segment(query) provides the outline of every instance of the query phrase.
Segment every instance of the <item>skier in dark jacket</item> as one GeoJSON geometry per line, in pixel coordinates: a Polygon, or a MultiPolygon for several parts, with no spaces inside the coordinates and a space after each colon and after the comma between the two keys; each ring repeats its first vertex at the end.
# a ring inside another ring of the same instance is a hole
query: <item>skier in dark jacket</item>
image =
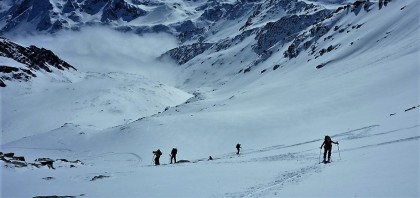
{"type": "Polygon", "coordinates": [[[241,146],[242,145],[238,143],[236,146],[237,152],[236,154],[239,155],[240,150],[241,146]]]}
{"type": "Polygon", "coordinates": [[[172,161],[173,159],[175,164],[176,162],[177,148],[173,148],[171,152],[170,158],[171,157],[170,162],[172,165],[172,161]]]}
{"type": "Polygon", "coordinates": [[[330,137],[329,136],[325,136],[324,142],[322,144],[320,148],[321,150],[323,146],[324,147],[323,162],[326,163],[330,162],[331,153],[332,147],[332,143],[339,145],[337,144],[339,144],[337,140],[337,142],[332,141],[330,137]],[[328,161],[326,161],[326,157],[328,151],[328,161]]]}
{"type": "Polygon", "coordinates": [[[153,151],[154,157],[155,155],[154,162],[155,160],[155,165],[160,165],[160,164],[159,160],[161,155],[162,155],[162,151],[161,153],[160,149],[156,150],[158,151],[153,151]]]}

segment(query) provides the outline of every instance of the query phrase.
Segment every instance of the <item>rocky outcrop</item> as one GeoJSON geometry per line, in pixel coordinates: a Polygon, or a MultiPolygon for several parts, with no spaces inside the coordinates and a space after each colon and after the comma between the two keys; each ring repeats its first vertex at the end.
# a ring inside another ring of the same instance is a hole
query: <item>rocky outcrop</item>
{"type": "Polygon", "coordinates": [[[214,44],[208,43],[196,43],[191,45],[181,46],[177,48],[171,50],[162,55],[161,58],[169,56],[169,57],[173,59],[179,64],[183,64],[187,62],[196,56],[202,53],[213,45],[214,44]]]}
{"type": "Polygon", "coordinates": [[[90,181],[94,181],[100,179],[102,179],[110,177],[111,176],[103,175],[96,175],[98,176],[94,176],[90,181]]]}
{"type": "Polygon", "coordinates": [[[22,0],[24,1],[19,1],[6,12],[0,19],[0,21],[5,21],[6,25],[1,29],[0,33],[9,31],[15,28],[19,25],[27,22],[31,22],[28,24],[34,25],[36,30],[41,31],[47,30],[53,26],[50,15],[53,8],[49,0],[22,0]]]}
{"type": "Polygon", "coordinates": [[[0,65],[0,87],[6,87],[6,81],[10,81],[14,80],[21,81],[28,81],[32,78],[37,77],[36,72],[41,70],[49,73],[53,72],[53,68],[60,70],[77,70],[65,61],[62,60],[51,51],[47,49],[43,48],[39,48],[35,46],[24,47],[13,42],[7,39],[0,37],[0,57],[5,57],[13,60],[25,66],[25,68],[14,66],[16,65],[0,65]]]}
{"type": "Polygon", "coordinates": [[[115,21],[120,19],[124,21],[129,22],[141,16],[145,16],[147,12],[135,6],[128,3],[123,0],[113,0],[111,1],[105,1],[106,3],[103,12],[101,20],[103,22],[108,22],[115,21]]]}
{"type": "Polygon", "coordinates": [[[62,29],[78,29],[84,24],[83,17],[84,14],[95,15],[100,14],[100,20],[91,22],[98,23],[108,23],[114,21],[122,20],[128,22],[148,13],[139,7],[124,0],[95,0],[91,1],[83,0],[78,1],[70,0],[61,2],[57,2],[53,5],[49,0],[24,0],[22,1],[16,1],[13,7],[4,13],[0,13],[0,21],[5,21],[6,25],[0,30],[0,33],[6,33],[14,30],[20,25],[26,25],[35,26],[36,31],[56,32],[62,29]],[[77,24],[74,26],[69,24],[77,24]]]}
{"type": "Polygon", "coordinates": [[[23,64],[28,65],[29,68],[37,70],[41,69],[51,73],[52,71],[50,67],[54,67],[61,70],[68,69],[72,69],[77,70],[73,66],[62,60],[51,51],[47,49],[43,48],[39,48],[35,46],[24,47],[12,42],[12,41],[3,38],[2,40],[0,37],[0,56],[2,56],[13,59],[23,64]]]}
{"type": "Polygon", "coordinates": [[[294,15],[286,16],[275,22],[271,22],[264,26],[258,33],[256,37],[257,43],[254,47],[254,51],[258,54],[262,54],[266,52],[270,48],[275,45],[282,45],[291,41],[298,36],[300,32],[306,29],[310,26],[315,24],[325,19],[331,15],[331,11],[327,10],[323,10],[310,15],[294,15]]]}
{"type": "Polygon", "coordinates": [[[65,159],[60,159],[54,160],[50,158],[39,158],[35,160],[35,162],[30,163],[25,161],[25,157],[21,156],[17,156],[16,157],[14,153],[4,153],[0,152],[0,161],[1,161],[5,162],[3,166],[13,168],[33,167],[38,168],[43,167],[47,167],[51,169],[56,169],[57,167],[62,168],[76,168],[76,166],[84,165],[83,161],[77,160],[73,160],[73,161],[65,159]],[[59,164],[57,165],[54,164],[59,164]]]}

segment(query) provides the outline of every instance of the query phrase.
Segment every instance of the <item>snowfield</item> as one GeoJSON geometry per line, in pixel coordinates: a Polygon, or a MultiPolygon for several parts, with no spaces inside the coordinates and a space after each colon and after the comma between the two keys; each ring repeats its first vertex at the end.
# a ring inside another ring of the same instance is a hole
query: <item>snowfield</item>
{"type": "MultiPolygon", "coordinates": [[[[1,153],[15,152],[15,156],[24,156],[27,163],[37,163],[38,157],[55,159],[54,168],[32,166],[17,167],[1,160],[1,197],[69,196],[80,197],[420,197],[420,111],[420,33],[419,14],[420,1],[414,0],[393,1],[380,11],[376,5],[368,12],[336,14],[339,19],[334,25],[349,28],[340,33],[332,30],[319,39],[318,49],[339,46],[317,58],[306,50],[294,59],[287,59],[282,56],[288,45],[280,46],[278,52],[246,73],[237,71],[247,65],[247,58],[252,57],[249,47],[255,40],[249,38],[240,41],[233,47],[216,52],[207,51],[195,57],[184,65],[165,63],[144,62],[137,48],[129,56],[131,61],[123,61],[113,69],[90,71],[95,57],[106,59],[100,50],[87,59],[80,55],[69,55],[59,39],[43,43],[82,67],[78,71],[67,75],[68,81],[58,81],[48,77],[35,79],[30,83],[14,83],[1,90],[2,131],[1,153]],[[322,164],[321,145],[326,134],[340,145],[333,145],[332,163],[322,164]],[[184,163],[169,164],[169,152],[174,147],[178,148],[177,159],[184,163]],[[154,166],[152,150],[162,149],[161,166],[154,166]],[[243,146],[240,155],[236,155],[235,146],[238,142],[243,146]],[[226,65],[211,63],[219,56],[226,65]],[[363,24],[358,28],[352,28],[346,24],[363,24]],[[164,72],[161,78],[155,78],[158,74],[152,70],[164,72]],[[143,63],[136,69],[135,61],[143,63]],[[90,64],[83,65],[84,59],[90,64]]],[[[126,43],[116,47],[129,52],[130,43],[126,43]]],[[[20,42],[40,42],[35,38],[27,37],[20,42]]],[[[334,2],[338,4],[345,1],[326,1],[320,3],[334,2]]]]}

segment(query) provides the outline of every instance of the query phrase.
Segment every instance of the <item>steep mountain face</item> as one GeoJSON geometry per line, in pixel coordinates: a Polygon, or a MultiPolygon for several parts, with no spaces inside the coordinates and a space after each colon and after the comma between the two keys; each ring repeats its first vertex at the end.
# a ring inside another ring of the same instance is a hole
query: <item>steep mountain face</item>
{"type": "MultiPolygon", "coordinates": [[[[161,25],[162,20],[157,23],[153,24],[154,18],[162,17],[162,14],[167,15],[166,19],[171,17],[169,16],[175,14],[187,15],[184,10],[179,10],[177,3],[171,4],[158,1],[104,0],[96,0],[92,1],[84,0],[67,0],[63,1],[51,0],[21,0],[13,2],[5,1],[0,4],[0,22],[0,34],[15,33],[20,31],[33,32],[48,32],[52,33],[65,29],[77,30],[84,26],[99,25],[103,25],[112,26],[116,29],[127,31],[132,31],[140,34],[148,32],[160,32],[173,31],[175,26],[178,29],[183,29],[182,23],[177,25],[172,25],[170,30],[165,25],[161,25]],[[144,17],[149,23],[138,22],[133,25],[131,22],[136,19],[141,21],[144,17]]],[[[169,20],[177,18],[172,16],[169,20]]]]}
{"type": "Polygon", "coordinates": [[[35,46],[24,47],[9,40],[4,38],[0,38],[0,58],[6,60],[0,62],[0,87],[6,87],[5,81],[28,81],[32,78],[37,76],[36,73],[40,71],[51,73],[56,69],[64,71],[67,70],[76,70],[73,66],[62,60],[51,51],[43,48],[39,48],[35,46]]]}
{"type": "Polygon", "coordinates": [[[247,1],[217,1],[211,0],[181,1],[173,1],[169,2],[157,0],[151,1],[125,0],[96,0],[92,1],[82,0],[67,0],[63,1],[53,0],[20,0],[13,2],[7,1],[0,3],[0,34],[7,34],[19,33],[19,31],[32,32],[48,32],[53,33],[64,29],[77,30],[85,26],[98,25],[106,25],[122,31],[133,32],[139,34],[147,33],[164,32],[175,35],[182,42],[203,40],[227,27],[227,23],[235,21],[241,26],[237,30],[247,30],[268,22],[277,20],[285,15],[300,15],[304,12],[309,13],[321,8],[314,5],[295,0],[247,1]]]}
{"type": "MultiPolygon", "coordinates": [[[[5,1],[0,4],[0,34],[9,35],[18,34],[24,32],[47,32],[52,33],[62,30],[78,30],[84,26],[101,25],[109,26],[121,31],[139,34],[154,32],[164,32],[169,33],[177,37],[180,43],[185,43],[181,47],[168,51],[163,57],[167,55],[175,60],[179,64],[194,64],[198,61],[204,63],[215,54],[228,49],[236,47],[245,40],[252,39],[237,54],[248,54],[248,59],[241,61],[241,65],[247,65],[246,68],[237,68],[237,70],[249,71],[250,68],[267,59],[280,46],[292,41],[301,31],[314,24],[322,21],[331,16],[332,11],[316,5],[296,0],[244,1],[220,1],[208,0],[167,2],[163,1],[101,0],[88,1],[82,0],[68,0],[64,1],[52,0],[21,0],[17,1],[5,1]],[[194,62],[189,61],[202,53],[210,55],[194,62]]],[[[218,55],[217,61],[212,62],[212,66],[216,64],[221,65],[227,57],[218,55]]],[[[46,66],[35,64],[34,69],[40,68],[49,71],[46,66]]],[[[4,48],[6,57],[12,56],[13,52],[7,53],[8,48],[4,48]]],[[[32,46],[30,50],[36,49],[32,46]]]]}
{"type": "MultiPolygon", "coordinates": [[[[352,47],[355,41],[345,46],[333,39],[342,35],[351,35],[357,32],[363,27],[364,23],[354,19],[366,15],[378,14],[383,15],[382,7],[391,5],[388,0],[374,3],[369,1],[358,1],[328,9],[319,5],[310,4],[299,1],[271,1],[244,3],[252,6],[244,24],[235,26],[227,20],[219,20],[206,32],[214,32],[201,41],[180,46],[165,53],[162,57],[169,56],[179,64],[186,65],[185,73],[190,73],[184,76],[193,76],[199,73],[204,74],[219,73],[224,80],[217,80],[209,81],[202,78],[194,78],[198,84],[214,84],[222,85],[240,73],[246,73],[259,67],[266,67],[260,69],[261,73],[267,71],[267,61],[271,61],[271,66],[274,70],[289,63],[299,56],[307,62],[313,64],[313,67],[319,69],[331,62],[342,57],[334,57],[322,62],[316,61],[320,57],[334,50],[347,50],[352,47]],[[230,29],[229,34],[223,34],[221,28],[230,29]],[[374,9],[377,13],[369,12],[374,9]]],[[[191,83],[187,78],[186,82],[191,83]]]]}
{"type": "Polygon", "coordinates": [[[26,30],[31,30],[42,31],[55,32],[62,29],[78,29],[81,24],[90,22],[93,23],[104,24],[120,20],[128,22],[147,13],[145,11],[137,7],[122,0],[116,0],[110,1],[104,0],[86,1],[75,1],[71,0],[67,1],[33,0],[22,0],[16,2],[9,10],[1,14],[0,15],[1,19],[7,22],[2,28],[1,32],[7,32],[22,28],[26,30]],[[93,19],[85,21],[83,18],[85,14],[90,15],[93,19]],[[24,27],[29,25],[31,28],[24,27]]]}
{"type": "Polygon", "coordinates": [[[367,0],[344,4],[348,1],[313,1],[285,0],[255,1],[216,1],[212,0],[178,1],[167,2],[158,0],[150,1],[126,0],[96,0],[92,1],[78,0],[68,0],[64,1],[52,0],[20,0],[15,2],[11,1],[5,1],[0,4],[0,22],[1,33],[7,35],[23,31],[30,32],[48,32],[52,33],[65,29],[78,30],[82,27],[96,25],[105,25],[121,31],[142,34],[150,32],[165,32],[176,36],[181,45],[163,54],[161,58],[169,57],[184,68],[181,85],[192,89],[198,85],[222,85],[239,74],[244,74],[258,68],[260,73],[264,73],[270,67],[275,70],[286,65],[299,56],[304,59],[315,68],[319,69],[339,58],[332,58],[320,61],[319,57],[324,56],[332,51],[351,47],[333,40],[336,35],[357,32],[365,24],[356,21],[343,24],[346,19],[367,14],[373,9],[379,8],[378,12],[389,4],[388,0],[373,3],[367,0]],[[341,3],[344,5],[325,6],[321,2],[341,3]],[[207,76],[203,78],[195,76],[207,76]]]}
{"type": "MultiPolygon", "coordinates": [[[[300,55],[306,56],[309,62],[343,46],[333,40],[335,34],[347,34],[362,27],[364,23],[350,22],[345,25],[337,25],[345,16],[361,15],[376,7],[382,8],[388,5],[390,1],[386,0],[373,3],[367,0],[344,4],[347,1],[332,1],[344,5],[325,6],[321,3],[326,1],[275,0],[265,1],[221,1],[207,0],[185,1],[173,1],[169,2],[157,0],[149,1],[127,0],[96,0],[92,1],[82,0],[67,0],[63,1],[53,0],[20,0],[0,2],[0,33],[6,35],[24,32],[47,32],[52,33],[62,30],[78,30],[83,27],[95,25],[108,26],[121,31],[139,34],[154,32],[166,32],[177,37],[181,45],[161,55],[175,60],[179,65],[185,65],[185,82],[191,82],[190,77],[202,84],[224,83],[239,73],[247,73],[268,60],[279,56],[283,59],[272,61],[272,67],[276,68],[300,55]],[[205,78],[194,78],[198,74],[215,74],[218,78],[210,81],[205,78]]],[[[315,68],[323,68],[330,60],[313,63],[315,68]]],[[[39,67],[47,71],[46,67],[35,65],[35,69],[39,67]]]]}

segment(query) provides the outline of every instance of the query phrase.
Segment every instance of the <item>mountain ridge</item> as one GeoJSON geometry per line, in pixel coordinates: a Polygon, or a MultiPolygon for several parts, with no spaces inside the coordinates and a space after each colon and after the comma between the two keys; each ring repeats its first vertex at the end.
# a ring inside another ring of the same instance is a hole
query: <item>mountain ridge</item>
{"type": "Polygon", "coordinates": [[[11,81],[15,80],[19,81],[21,80],[27,82],[32,78],[37,77],[36,73],[41,70],[48,73],[52,73],[54,69],[63,71],[70,70],[77,71],[77,69],[63,60],[62,60],[51,51],[47,49],[43,48],[39,48],[33,45],[28,47],[24,47],[11,41],[8,39],[0,37],[0,57],[13,60],[23,65],[23,68],[16,65],[16,63],[2,63],[0,62],[0,87],[6,87],[6,83],[3,81],[11,81]]]}

